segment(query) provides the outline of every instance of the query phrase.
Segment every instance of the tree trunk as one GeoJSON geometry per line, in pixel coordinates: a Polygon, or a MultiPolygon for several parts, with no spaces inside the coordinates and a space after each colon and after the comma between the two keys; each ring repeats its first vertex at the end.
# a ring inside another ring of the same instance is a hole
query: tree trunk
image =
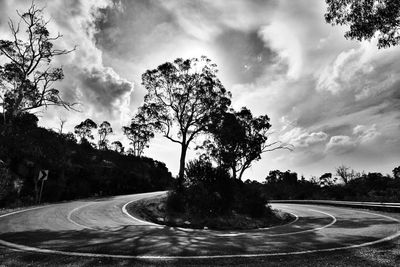
{"type": "Polygon", "coordinates": [[[243,181],[242,180],[242,178],[244,171],[248,168],[242,167],[242,171],[241,169],[239,176],[239,180],[243,181]]]}
{"type": "Polygon", "coordinates": [[[235,181],[237,179],[236,166],[232,166],[231,168],[232,172],[232,176],[235,181]]]}
{"type": "Polygon", "coordinates": [[[185,161],[187,149],[188,146],[184,143],[182,143],[181,148],[180,165],[178,179],[178,190],[184,189],[183,188],[184,175],[185,167],[185,161]]]}

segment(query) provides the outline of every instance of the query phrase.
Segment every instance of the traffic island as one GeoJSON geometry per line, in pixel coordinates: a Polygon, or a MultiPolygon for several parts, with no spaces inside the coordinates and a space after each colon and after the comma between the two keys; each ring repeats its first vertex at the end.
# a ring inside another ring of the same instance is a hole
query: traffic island
{"type": "Polygon", "coordinates": [[[168,212],[166,206],[167,197],[163,196],[161,197],[149,198],[136,201],[129,204],[126,208],[129,214],[140,219],[162,225],[173,227],[177,227],[197,229],[232,230],[245,230],[265,228],[287,224],[295,220],[295,216],[291,214],[278,210],[271,209],[271,212],[261,217],[257,218],[251,217],[248,215],[239,214],[233,211],[228,214],[216,216],[196,216],[186,213],[172,212],[168,212]]]}

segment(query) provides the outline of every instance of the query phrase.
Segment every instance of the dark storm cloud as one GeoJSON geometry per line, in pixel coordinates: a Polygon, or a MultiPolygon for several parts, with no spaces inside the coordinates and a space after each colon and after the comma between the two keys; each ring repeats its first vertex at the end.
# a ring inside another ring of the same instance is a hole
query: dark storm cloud
{"type": "Polygon", "coordinates": [[[98,69],[99,68],[94,68],[90,70],[85,70],[80,77],[81,79],[82,92],[83,92],[91,102],[95,102],[98,109],[107,109],[112,110],[120,99],[128,96],[128,95],[133,89],[133,85],[126,80],[119,77],[112,69],[108,68],[98,69]]]}
{"type": "Polygon", "coordinates": [[[97,44],[100,47],[108,54],[121,58],[130,59],[134,59],[145,53],[151,53],[151,47],[155,44],[160,44],[173,41],[174,36],[170,31],[178,31],[177,27],[174,23],[171,14],[162,7],[155,4],[155,1],[143,0],[134,1],[122,0],[120,1],[114,1],[113,5],[104,8],[100,8],[95,23],[97,31],[94,36],[97,44]]]}
{"type": "Polygon", "coordinates": [[[262,76],[265,72],[265,68],[272,64],[276,55],[271,49],[264,44],[257,31],[247,32],[231,29],[222,33],[215,39],[215,43],[218,55],[221,62],[225,67],[222,71],[229,77],[229,81],[231,84],[240,83],[250,83],[262,76]]]}

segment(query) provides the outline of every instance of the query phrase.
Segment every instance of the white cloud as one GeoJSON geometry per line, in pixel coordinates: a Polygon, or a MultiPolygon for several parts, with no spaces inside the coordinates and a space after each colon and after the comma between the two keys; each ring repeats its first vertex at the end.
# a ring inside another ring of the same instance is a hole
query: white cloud
{"type": "Polygon", "coordinates": [[[340,154],[344,154],[349,152],[353,150],[357,146],[357,142],[353,140],[350,136],[341,135],[339,136],[332,136],[326,146],[326,152],[329,153],[340,154]]]}
{"type": "Polygon", "coordinates": [[[317,144],[322,143],[327,140],[328,136],[326,133],[321,131],[317,132],[308,132],[300,127],[296,127],[282,135],[280,139],[284,142],[291,144],[296,148],[306,148],[317,144]]]}
{"type": "Polygon", "coordinates": [[[370,127],[368,127],[364,125],[357,125],[353,130],[353,134],[356,135],[360,142],[361,143],[367,143],[372,141],[382,134],[376,129],[376,124],[374,124],[370,127]]]}
{"type": "Polygon", "coordinates": [[[277,51],[282,61],[287,62],[288,68],[287,75],[289,78],[296,79],[300,76],[303,64],[302,46],[296,36],[290,30],[289,25],[278,21],[275,21],[270,24],[266,26],[261,29],[260,34],[268,46],[277,51]]]}

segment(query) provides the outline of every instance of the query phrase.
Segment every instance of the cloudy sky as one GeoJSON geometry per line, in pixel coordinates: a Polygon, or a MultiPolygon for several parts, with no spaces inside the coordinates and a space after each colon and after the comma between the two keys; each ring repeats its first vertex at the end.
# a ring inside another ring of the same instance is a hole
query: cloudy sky
{"type": "MultiPolygon", "coordinates": [[[[58,127],[59,118],[66,119],[67,130],[73,131],[74,125],[87,118],[91,118],[98,123],[108,119],[116,132],[112,140],[122,139],[121,126],[129,123],[129,119],[142,102],[145,91],[141,84],[141,73],[180,56],[184,58],[206,55],[218,65],[220,77],[225,87],[233,93],[233,105],[236,109],[246,105],[256,115],[267,114],[271,117],[273,137],[296,146],[294,152],[278,151],[267,153],[245,174],[245,178],[263,180],[271,169],[292,170],[307,177],[333,171],[336,166],[346,164],[357,170],[376,171],[388,173],[400,163],[400,47],[378,50],[374,41],[361,43],[347,40],[342,36],[346,28],[327,26],[323,17],[326,7],[323,0],[204,0],[194,1],[172,0],[98,0],[42,1],[36,0],[37,6],[46,6],[45,15],[52,20],[48,26],[53,33],[60,32],[64,37],[56,43],[58,47],[69,48],[78,45],[75,52],[57,59],[54,63],[64,66],[65,79],[57,85],[66,100],[79,102],[81,112],[67,112],[59,108],[44,110],[39,113],[41,126],[58,127]]],[[[179,146],[161,138],[156,138],[145,152],[146,156],[164,161],[173,173],[177,174],[179,155],[179,146]]],[[[8,37],[7,18],[15,19],[17,9],[25,11],[31,1],[0,0],[0,40],[8,37]]],[[[196,152],[192,150],[188,155],[195,158],[196,152]]]]}

